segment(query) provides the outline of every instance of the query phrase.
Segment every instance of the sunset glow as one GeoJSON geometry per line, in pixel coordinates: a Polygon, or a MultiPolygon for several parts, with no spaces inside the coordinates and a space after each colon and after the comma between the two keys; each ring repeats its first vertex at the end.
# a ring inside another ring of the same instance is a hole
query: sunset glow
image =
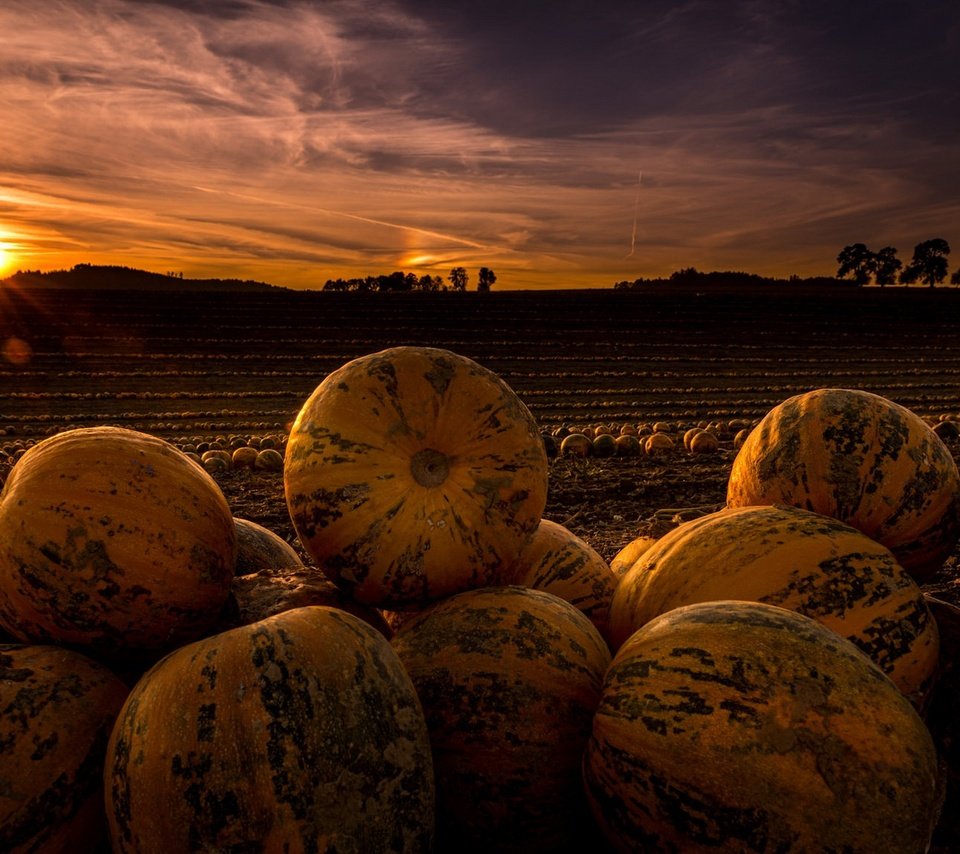
{"type": "Polygon", "coordinates": [[[831,275],[839,248],[854,241],[899,247],[902,256],[918,241],[939,235],[960,245],[960,162],[957,158],[956,60],[960,21],[954,0],[935,0],[874,15],[873,5],[736,1],[730,4],[615,1],[596,14],[537,4],[449,4],[423,0],[219,0],[197,5],[169,0],[62,0],[53,14],[38,14],[33,0],[13,0],[0,5],[0,220],[17,232],[16,246],[0,249],[0,275],[14,268],[54,270],[78,263],[115,264],[201,276],[254,278],[295,287],[320,287],[327,278],[364,276],[402,269],[445,276],[453,266],[494,268],[498,288],[610,286],[616,280],[668,274],[679,267],[746,270],[766,275],[831,275]]]}

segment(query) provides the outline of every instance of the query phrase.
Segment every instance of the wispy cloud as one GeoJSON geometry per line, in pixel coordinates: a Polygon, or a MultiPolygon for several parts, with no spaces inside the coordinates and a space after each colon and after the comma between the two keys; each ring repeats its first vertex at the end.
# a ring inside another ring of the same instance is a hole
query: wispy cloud
{"type": "Polygon", "coordinates": [[[208,3],[61,0],[38,9],[32,0],[12,0],[0,6],[0,104],[6,131],[0,135],[0,227],[17,235],[24,267],[98,260],[304,284],[417,263],[493,265],[502,285],[597,284],[694,265],[784,273],[830,272],[837,248],[853,240],[909,246],[936,233],[960,241],[960,167],[953,149],[960,111],[943,108],[956,67],[957,15],[947,0],[931,2],[906,22],[900,3],[757,2],[617,2],[586,8],[575,2],[452,4],[436,0],[216,1],[208,3]],[[892,48],[925,35],[923,56],[892,48]],[[884,58],[867,74],[861,61],[880,50],[884,58]]]}

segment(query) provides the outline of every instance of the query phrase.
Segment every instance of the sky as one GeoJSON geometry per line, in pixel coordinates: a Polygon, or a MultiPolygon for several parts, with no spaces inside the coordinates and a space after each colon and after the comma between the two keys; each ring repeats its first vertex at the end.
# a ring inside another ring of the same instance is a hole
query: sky
{"type": "Polygon", "coordinates": [[[677,269],[742,270],[768,276],[833,275],[843,245],[895,246],[905,263],[918,242],[941,236],[956,247],[950,270],[960,265],[960,3],[956,0],[438,0],[43,0],[1,0],[0,19],[0,276],[22,269],[66,269],[77,263],[115,264],[194,277],[251,278],[291,287],[320,287],[328,279],[407,271],[446,276],[454,265],[467,267],[472,289],[480,265],[495,270],[495,289],[611,286],[616,281],[665,275],[677,269]]]}

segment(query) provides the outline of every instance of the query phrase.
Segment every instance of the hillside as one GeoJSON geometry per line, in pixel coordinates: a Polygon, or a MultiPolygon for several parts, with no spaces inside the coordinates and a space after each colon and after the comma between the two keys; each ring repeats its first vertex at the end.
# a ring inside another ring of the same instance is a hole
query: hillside
{"type": "Polygon", "coordinates": [[[262,292],[287,290],[281,287],[258,281],[230,279],[197,279],[183,278],[178,275],[162,274],[120,266],[102,266],[87,264],[79,264],[68,270],[61,270],[45,272],[23,271],[1,281],[0,284],[20,288],[68,289],[75,290],[146,291],[235,292],[262,292]]]}

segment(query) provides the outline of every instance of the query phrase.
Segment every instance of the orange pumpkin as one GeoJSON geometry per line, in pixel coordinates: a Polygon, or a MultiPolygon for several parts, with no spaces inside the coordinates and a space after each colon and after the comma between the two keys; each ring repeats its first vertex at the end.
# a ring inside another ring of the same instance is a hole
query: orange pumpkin
{"type": "Polygon", "coordinates": [[[353,360],[325,378],[299,412],[287,444],[284,471],[285,494],[293,524],[307,551],[329,577],[365,604],[402,605],[423,602],[493,582],[504,566],[511,564],[538,525],[546,502],[548,463],[536,421],[514,392],[496,375],[467,358],[436,348],[397,347],[353,360]]]}
{"type": "Polygon", "coordinates": [[[602,636],[606,636],[610,606],[616,584],[616,578],[604,559],[587,543],[560,524],[544,518],[529,542],[522,551],[517,561],[501,578],[501,584],[518,585],[551,593],[574,605],[593,623],[602,636]]]}
{"type": "Polygon", "coordinates": [[[467,591],[439,602],[399,628],[392,642],[418,693],[429,730],[437,783],[438,849],[442,851],[558,851],[590,826],[581,788],[580,763],[610,654],[604,641],[586,617],[571,604],[544,592],[514,586],[467,591]]]}
{"type": "Polygon", "coordinates": [[[115,719],[127,695],[127,686],[105,667],[79,653],[58,647],[39,645],[0,645],[0,844],[0,849],[8,854],[23,852],[99,852],[106,836],[102,779],[105,748],[115,719]]]}
{"type": "Polygon", "coordinates": [[[296,609],[186,645],[167,656],[138,681],[120,713],[107,748],[105,781],[107,815],[113,851],[429,851],[434,836],[434,787],[429,742],[423,714],[411,683],[385,637],[357,618],[337,609],[315,606],[296,609]]]}
{"type": "Polygon", "coordinates": [[[103,427],[67,431],[34,445],[16,465],[0,494],[0,625],[22,641],[67,643],[85,646],[111,656],[164,650],[200,636],[213,626],[230,590],[236,555],[236,535],[231,511],[219,488],[210,476],[173,446],[152,436],[121,428],[103,427]]]}
{"type": "Polygon", "coordinates": [[[632,540],[619,550],[609,564],[611,570],[618,579],[622,577],[647,550],[658,541],[658,537],[646,536],[639,536],[632,540]]]}
{"type": "Polygon", "coordinates": [[[277,534],[269,529],[250,520],[234,517],[238,545],[235,574],[240,575],[256,572],[262,569],[297,568],[305,566],[295,550],[277,534]]]}
{"type": "Polygon", "coordinates": [[[297,567],[264,568],[235,578],[231,591],[231,608],[225,609],[222,629],[251,624],[284,611],[311,605],[320,605],[337,608],[353,614],[375,628],[389,640],[393,631],[378,610],[356,602],[334,584],[318,569],[301,565],[297,567]]]}
{"type": "Polygon", "coordinates": [[[852,644],[810,618],[775,606],[759,603],[721,601],[684,606],[659,616],[634,633],[619,651],[608,669],[584,760],[584,780],[590,805],[603,833],[617,850],[704,852],[791,851],[923,852],[929,843],[938,810],[937,759],[931,735],[913,707],[871,661],[852,644]]]}
{"type": "Polygon", "coordinates": [[[821,389],[789,398],[769,412],[745,440],[734,461],[729,480],[726,503],[732,507],[783,503],[831,516],[852,525],[891,550],[903,566],[921,581],[938,570],[957,544],[960,530],[960,476],[950,451],[919,416],[887,399],[861,390],[821,389]]]}
{"type": "Polygon", "coordinates": [[[618,583],[610,613],[610,640],[615,650],[636,630],[660,614],[687,604],[732,598],[778,605],[807,615],[852,641],[874,660],[919,709],[925,705],[934,684],[939,652],[938,629],[918,586],[887,549],[840,521],[791,507],[763,506],[723,510],[688,522],[669,532],[637,560],[618,583]]]}

